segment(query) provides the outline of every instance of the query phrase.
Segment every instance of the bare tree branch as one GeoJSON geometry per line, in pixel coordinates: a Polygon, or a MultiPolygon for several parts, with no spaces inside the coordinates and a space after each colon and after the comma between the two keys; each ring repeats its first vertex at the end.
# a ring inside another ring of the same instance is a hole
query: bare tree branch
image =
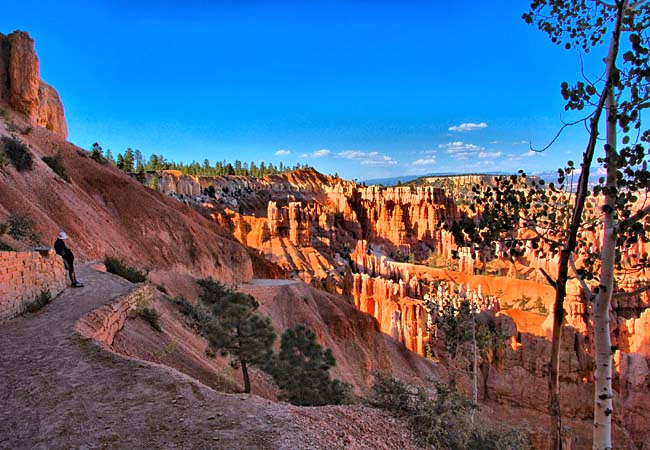
{"type": "Polygon", "coordinates": [[[569,258],[569,261],[572,269],[575,275],[576,279],[578,279],[584,291],[588,296],[590,300],[593,299],[594,295],[584,280],[579,274],[575,264],[575,260],[572,254],[569,258]]]}
{"type": "Polygon", "coordinates": [[[650,284],[648,284],[633,291],[627,292],[617,292],[612,294],[613,297],[618,299],[621,298],[628,298],[633,297],[642,293],[646,291],[650,290],[650,284]]]}
{"type": "Polygon", "coordinates": [[[582,55],[582,52],[578,51],[578,53],[580,61],[580,67],[581,73],[584,79],[591,85],[595,85],[595,83],[590,80],[586,75],[584,71],[584,63],[582,55]]]}
{"type": "Polygon", "coordinates": [[[557,285],[555,280],[542,268],[537,269],[543,274],[546,279],[553,288],[557,289],[557,285]]]}
{"type": "Polygon", "coordinates": [[[576,125],[581,122],[584,122],[595,114],[593,111],[592,113],[585,117],[574,122],[564,123],[558,131],[555,136],[544,148],[540,149],[536,149],[529,145],[529,149],[535,152],[540,153],[545,151],[553,145],[555,141],[559,138],[564,129],[570,126],[576,125]]]}

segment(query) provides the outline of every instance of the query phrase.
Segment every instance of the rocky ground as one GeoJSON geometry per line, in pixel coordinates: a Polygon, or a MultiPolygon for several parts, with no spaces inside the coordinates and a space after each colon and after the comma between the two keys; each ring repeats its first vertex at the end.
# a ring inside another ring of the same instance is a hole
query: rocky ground
{"type": "Polygon", "coordinates": [[[340,448],[415,448],[412,436],[401,422],[383,412],[362,406],[300,408],[250,395],[220,393],[168,367],[116,354],[94,341],[82,338],[75,330],[75,325],[82,316],[128,292],[134,285],[113,275],[81,267],[78,274],[87,283],[85,288],[67,290],[42,310],[13,320],[0,328],[0,365],[3,374],[0,386],[0,437],[0,449],[42,448],[278,448],[295,449],[340,448]]]}

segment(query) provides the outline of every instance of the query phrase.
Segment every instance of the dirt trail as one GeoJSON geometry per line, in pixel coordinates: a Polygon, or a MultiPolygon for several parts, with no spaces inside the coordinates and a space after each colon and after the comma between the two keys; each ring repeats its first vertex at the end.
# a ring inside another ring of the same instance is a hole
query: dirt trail
{"type": "Polygon", "coordinates": [[[75,332],[75,323],[85,314],[128,292],[134,286],[119,277],[81,266],[78,274],[87,286],[80,289],[68,289],[39,312],[18,318],[0,326],[0,449],[42,448],[304,448],[407,448],[412,446],[412,437],[399,422],[379,411],[359,406],[314,408],[299,408],[249,395],[219,393],[168,367],[125,357],[111,352],[92,340],[84,339],[75,332]]]}
{"type": "Polygon", "coordinates": [[[295,280],[291,279],[253,279],[248,284],[256,286],[264,286],[273,287],[277,286],[296,285],[300,283],[295,280]]]}

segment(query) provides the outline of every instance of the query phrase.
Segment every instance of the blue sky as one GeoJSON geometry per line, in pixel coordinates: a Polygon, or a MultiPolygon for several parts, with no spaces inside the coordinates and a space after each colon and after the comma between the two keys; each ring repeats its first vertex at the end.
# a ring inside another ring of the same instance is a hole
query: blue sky
{"type": "Polygon", "coordinates": [[[568,120],[559,91],[560,82],[579,79],[579,55],[551,44],[547,37],[520,19],[527,2],[501,1],[410,2],[406,1],[316,2],[237,2],[165,1],[36,2],[28,0],[3,5],[0,32],[8,33],[18,28],[29,32],[36,42],[42,78],[58,90],[65,106],[70,141],[87,149],[95,141],[116,153],[132,146],[147,155],[154,152],[175,160],[233,160],[307,163],[324,172],[360,179],[434,172],[553,170],[570,158],[578,159],[586,142],[584,128],[571,129],[544,155],[528,155],[528,141],[541,148],[556,133],[561,117],[568,120]]]}

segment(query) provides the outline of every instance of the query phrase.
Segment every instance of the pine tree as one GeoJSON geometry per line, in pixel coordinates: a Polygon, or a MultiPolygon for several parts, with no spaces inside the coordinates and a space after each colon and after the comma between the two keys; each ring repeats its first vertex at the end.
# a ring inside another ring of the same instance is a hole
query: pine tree
{"type": "Polygon", "coordinates": [[[97,162],[104,164],[105,164],[106,160],[104,159],[103,150],[99,143],[96,142],[92,144],[91,151],[91,158],[97,162]]]}
{"type": "Polygon", "coordinates": [[[143,157],[139,149],[137,149],[136,148],[134,157],[135,163],[135,168],[136,172],[141,173],[139,172],[144,172],[144,162],[143,157]]]}
{"type": "Polygon", "coordinates": [[[288,401],[295,405],[308,406],[318,406],[328,404],[340,404],[345,402],[351,394],[351,389],[349,385],[330,378],[329,370],[336,365],[336,361],[330,349],[323,350],[322,346],[317,343],[315,333],[309,328],[301,324],[288,330],[282,335],[281,350],[267,370],[271,373],[278,387],[284,391],[288,401]]]}
{"type": "Polygon", "coordinates": [[[109,163],[113,165],[116,165],[116,162],[114,158],[110,149],[107,149],[106,152],[105,158],[108,162],[109,163]]]}
{"type": "Polygon", "coordinates": [[[116,164],[118,169],[123,170],[124,170],[125,165],[123,155],[120,153],[119,152],[117,156],[117,160],[116,164]]]}
{"type": "Polygon", "coordinates": [[[132,173],[134,170],[134,164],[135,158],[133,150],[130,148],[128,148],[125,153],[123,157],[123,170],[128,173],[132,173]]]}
{"type": "Polygon", "coordinates": [[[207,340],[210,348],[217,350],[224,356],[229,356],[241,367],[244,384],[244,393],[250,393],[251,389],[248,365],[267,365],[272,358],[272,346],[276,336],[269,318],[253,313],[260,306],[253,296],[238,292],[226,291],[223,286],[209,279],[199,280],[199,284],[203,289],[199,299],[203,307],[198,311],[199,325],[207,340]]]}

